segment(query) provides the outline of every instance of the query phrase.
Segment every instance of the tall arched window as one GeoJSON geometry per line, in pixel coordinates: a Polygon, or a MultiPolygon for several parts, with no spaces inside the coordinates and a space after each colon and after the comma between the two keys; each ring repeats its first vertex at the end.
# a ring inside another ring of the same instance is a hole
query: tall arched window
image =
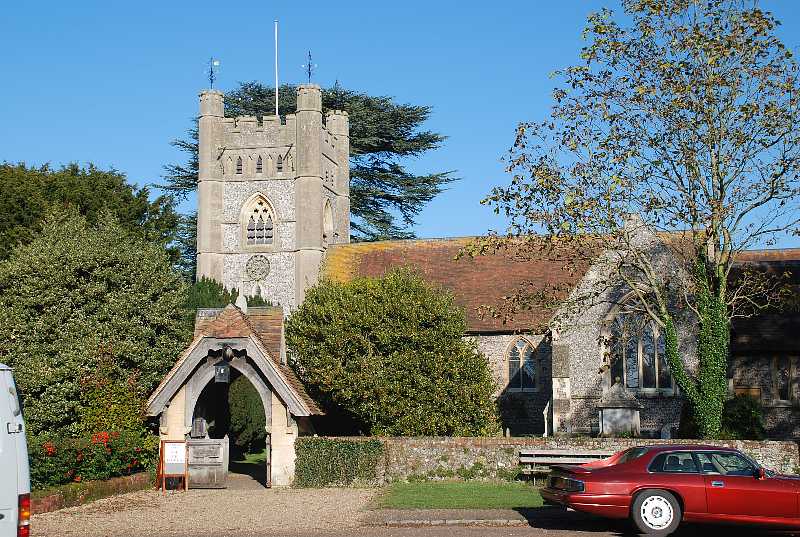
{"type": "Polygon", "coordinates": [[[532,391],[537,388],[538,374],[536,360],[536,353],[532,344],[526,338],[520,338],[510,348],[508,354],[508,390],[532,391]]]}
{"type": "Polygon", "coordinates": [[[281,155],[278,155],[277,158],[276,168],[278,173],[283,172],[283,159],[281,155]]]}
{"type": "Polygon", "coordinates": [[[611,322],[608,333],[610,377],[610,385],[620,383],[627,388],[637,390],[673,390],[673,382],[665,356],[664,337],[656,323],[642,313],[636,312],[624,311],[618,313],[611,322]]]}
{"type": "Polygon", "coordinates": [[[245,217],[246,233],[246,244],[250,246],[265,245],[271,245],[274,241],[274,220],[271,208],[265,199],[260,196],[253,200],[246,209],[245,217]]]}
{"type": "Polygon", "coordinates": [[[259,155],[256,162],[256,174],[262,174],[263,172],[263,161],[261,155],[259,155]]]}
{"type": "Polygon", "coordinates": [[[242,158],[238,156],[236,163],[236,168],[235,173],[238,174],[242,174],[243,172],[243,165],[242,158]]]}

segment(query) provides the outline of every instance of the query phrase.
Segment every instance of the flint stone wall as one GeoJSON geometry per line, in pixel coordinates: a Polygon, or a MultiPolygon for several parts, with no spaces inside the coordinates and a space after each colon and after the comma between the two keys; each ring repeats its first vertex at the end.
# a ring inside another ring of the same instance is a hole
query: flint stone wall
{"type": "MultiPolygon", "coordinates": [[[[601,450],[619,451],[633,446],[654,445],[667,443],[682,444],[707,444],[738,449],[746,453],[766,467],[784,473],[796,473],[800,467],[800,450],[797,443],[776,441],[720,441],[619,439],[552,437],[554,438],[514,438],[490,437],[484,438],[416,437],[377,438],[384,443],[385,454],[376,471],[378,484],[414,479],[485,478],[509,477],[517,470],[519,450],[524,449],[601,450]]],[[[356,437],[349,440],[366,440],[372,438],[356,437]]]]}

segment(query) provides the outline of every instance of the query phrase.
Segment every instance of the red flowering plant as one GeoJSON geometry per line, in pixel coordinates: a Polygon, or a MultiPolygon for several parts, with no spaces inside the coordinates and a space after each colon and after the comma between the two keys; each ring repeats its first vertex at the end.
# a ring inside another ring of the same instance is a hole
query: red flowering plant
{"type": "Polygon", "coordinates": [[[54,437],[43,439],[31,439],[30,445],[31,478],[32,486],[37,489],[73,482],[106,479],[147,470],[156,464],[158,453],[158,438],[134,432],[115,432],[101,431],[82,438],[54,437]]]}

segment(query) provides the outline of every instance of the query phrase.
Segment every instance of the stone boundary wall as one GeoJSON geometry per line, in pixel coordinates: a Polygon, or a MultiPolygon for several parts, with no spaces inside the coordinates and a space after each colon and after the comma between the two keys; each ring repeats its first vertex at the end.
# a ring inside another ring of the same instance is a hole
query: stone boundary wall
{"type": "Polygon", "coordinates": [[[89,481],[80,483],[72,483],[54,488],[41,491],[34,491],[32,495],[32,513],[36,515],[78,505],[114,495],[146,489],[152,487],[151,475],[147,471],[129,476],[117,477],[106,480],[89,481]]]}
{"type": "MultiPolygon", "coordinates": [[[[796,473],[800,467],[800,446],[794,442],[770,441],[723,441],[667,440],[588,438],[563,437],[543,438],[517,438],[491,437],[481,438],[459,437],[383,437],[378,439],[384,443],[385,453],[382,463],[383,468],[375,469],[380,483],[388,483],[411,479],[484,478],[511,477],[517,472],[519,449],[605,450],[618,451],[634,446],[665,444],[705,444],[736,448],[746,453],[766,467],[784,473],[796,473]]],[[[367,440],[367,437],[347,437],[348,440],[367,440]]]]}

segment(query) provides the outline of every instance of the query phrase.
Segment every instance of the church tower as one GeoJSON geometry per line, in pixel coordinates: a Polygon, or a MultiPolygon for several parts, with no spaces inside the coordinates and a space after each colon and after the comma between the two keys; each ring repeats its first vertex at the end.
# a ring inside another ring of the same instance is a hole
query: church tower
{"type": "Polygon", "coordinates": [[[212,278],[248,296],[258,295],[289,311],[301,303],[307,289],[318,281],[321,262],[328,246],[350,241],[349,158],[349,121],[346,111],[329,111],[323,120],[320,87],[312,84],[297,86],[297,113],[287,115],[284,122],[277,116],[224,117],[224,95],[215,89],[200,92],[197,257],[197,277],[212,278]]]}

